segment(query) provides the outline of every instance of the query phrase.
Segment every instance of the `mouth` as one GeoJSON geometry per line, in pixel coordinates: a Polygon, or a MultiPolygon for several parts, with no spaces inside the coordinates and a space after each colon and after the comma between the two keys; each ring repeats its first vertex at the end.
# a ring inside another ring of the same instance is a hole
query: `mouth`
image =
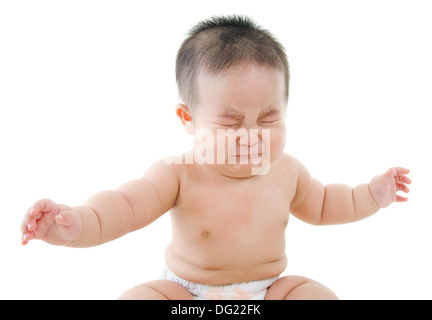
{"type": "Polygon", "coordinates": [[[244,154],[235,154],[229,155],[229,157],[242,158],[246,158],[246,157],[250,158],[257,157],[262,157],[263,153],[246,153],[244,154]]]}
{"type": "Polygon", "coordinates": [[[264,153],[264,149],[263,151],[261,147],[259,148],[237,148],[235,151],[234,149],[229,152],[228,153],[229,157],[236,158],[251,158],[262,157],[264,153]]]}
{"type": "Polygon", "coordinates": [[[255,157],[261,157],[262,155],[262,153],[258,153],[260,154],[248,154],[234,155],[230,156],[233,157],[239,158],[246,157],[250,158],[255,157]]]}

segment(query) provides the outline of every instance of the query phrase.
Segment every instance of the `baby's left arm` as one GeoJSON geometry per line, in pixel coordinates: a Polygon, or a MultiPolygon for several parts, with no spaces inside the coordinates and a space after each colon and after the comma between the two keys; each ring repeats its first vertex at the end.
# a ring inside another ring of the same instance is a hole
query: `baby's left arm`
{"type": "Polygon", "coordinates": [[[300,219],[306,222],[318,225],[323,225],[345,223],[356,221],[367,217],[375,213],[381,208],[385,208],[393,202],[403,202],[409,199],[396,194],[397,191],[410,192],[406,185],[412,182],[406,175],[410,172],[407,169],[398,167],[389,169],[386,173],[377,176],[372,179],[369,184],[362,184],[352,188],[349,186],[341,184],[331,184],[324,186],[318,181],[312,178],[309,173],[303,165],[299,163],[298,179],[297,184],[297,191],[291,205],[291,212],[300,219]]]}

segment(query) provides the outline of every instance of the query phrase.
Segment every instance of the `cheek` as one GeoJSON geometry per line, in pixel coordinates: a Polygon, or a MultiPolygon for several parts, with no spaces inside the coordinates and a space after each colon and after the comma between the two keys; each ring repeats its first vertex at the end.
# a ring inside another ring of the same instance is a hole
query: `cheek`
{"type": "Polygon", "coordinates": [[[220,134],[218,136],[216,132],[215,137],[215,150],[220,160],[224,159],[224,163],[225,161],[226,156],[229,152],[229,144],[226,137],[225,136],[220,134]]]}
{"type": "Polygon", "coordinates": [[[283,125],[283,127],[271,130],[270,137],[270,146],[271,158],[274,158],[278,156],[283,152],[285,145],[286,135],[285,131],[285,127],[283,125]]]}

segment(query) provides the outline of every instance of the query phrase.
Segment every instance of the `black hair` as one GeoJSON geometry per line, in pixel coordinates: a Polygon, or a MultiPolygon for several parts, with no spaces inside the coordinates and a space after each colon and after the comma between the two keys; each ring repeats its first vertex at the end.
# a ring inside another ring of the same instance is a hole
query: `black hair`
{"type": "Polygon", "coordinates": [[[278,69],[285,73],[286,99],[288,98],[289,82],[289,66],[283,46],[275,39],[271,33],[263,29],[248,17],[234,15],[232,16],[217,16],[200,22],[193,27],[178,51],[176,65],[176,79],[180,96],[185,104],[191,109],[197,103],[196,80],[200,72],[217,75],[231,67],[247,63],[253,63],[278,69]]]}

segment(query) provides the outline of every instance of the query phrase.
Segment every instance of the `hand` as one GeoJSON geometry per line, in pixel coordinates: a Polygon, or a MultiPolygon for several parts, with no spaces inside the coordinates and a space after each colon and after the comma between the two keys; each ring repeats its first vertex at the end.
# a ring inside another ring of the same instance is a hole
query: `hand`
{"type": "Polygon", "coordinates": [[[396,194],[396,192],[401,191],[408,193],[409,191],[407,184],[411,184],[411,180],[405,175],[409,173],[409,170],[404,168],[398,167],[388,169],[384,174],[374,177],[369,184],[370,191],[375,201],[380,208],[385,208],[393,202],[405,202],[409,200],[405,197],[403,197],[396,194]]]}
{"type": "Polygon", "coordinates": [[[31,239],[41,239],[48,243],[55,245],[67,245],[76,239],[80,234],[82,227],[82,223],[81,218],[78,212],[72,208],[64,205],[57,204],[51,200],[47,199],[43,199],[36,202],[27,212],[21,226],[22,235],[21,242],[25,246],[31,239]]]}

